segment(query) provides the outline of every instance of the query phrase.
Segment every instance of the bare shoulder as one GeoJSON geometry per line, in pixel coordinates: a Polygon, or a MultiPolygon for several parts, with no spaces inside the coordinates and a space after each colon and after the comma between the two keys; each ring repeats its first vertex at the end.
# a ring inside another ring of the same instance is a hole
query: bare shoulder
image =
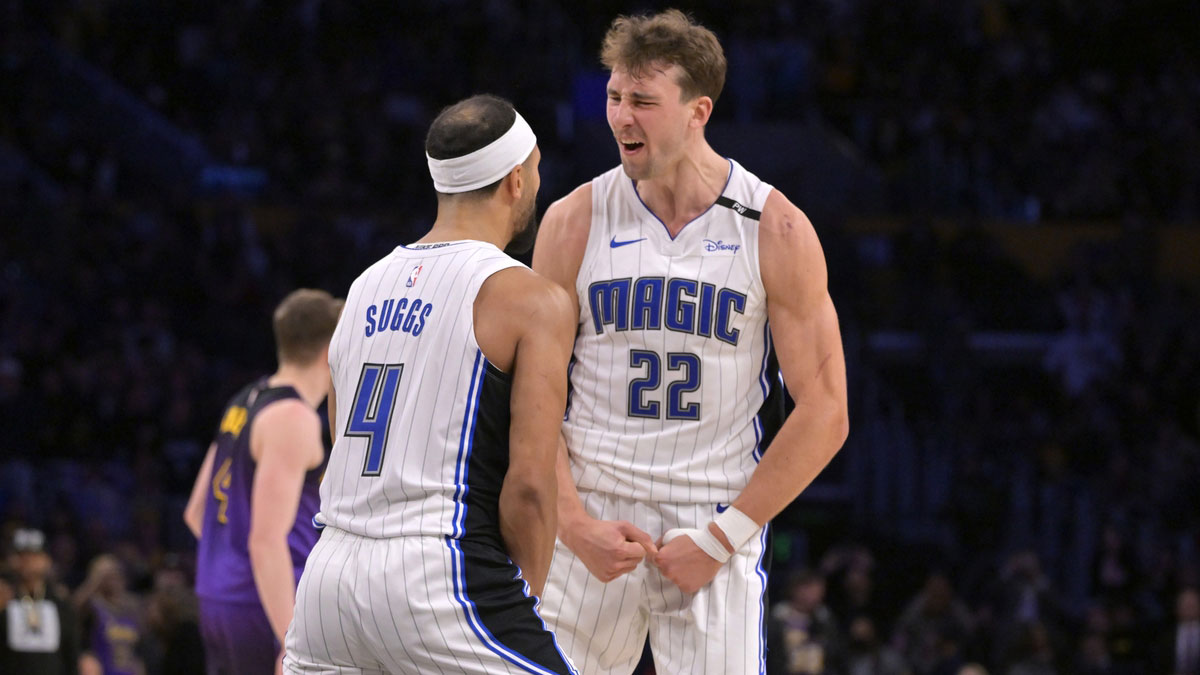
{"type": "Polygon", "coordinates": [[[498,311],[517,316],[551,315],[561,313],[570,316],[571,306],[569,295],[562,287],[545,276],[525,267],[511,267],[495,273],[484,282],[477,298],[477,305],[482,305],[490,311],[498,311]]]}
{"type": "Polygon", "coordinates": [[[769,195],[763,208],[759,226],[761,246],[764,253],[770,252],[771,246],[766,245],[807,248],[815,245],[819,246],[815,229],[806,214],[796,206],[778,189],[773,189],[769,195]]]}
{"type": "Polygon", "coordinates": [[[310,438],[316,440],[316,445],[320,446],[321,421],[318,413],[301,399],[291,398],[274,402],[261,409],[257,414],[252,428],[251,447],[252,456],[257,460],[261,458],[261,454],[267,446],[293,447],[300,441],[310,438]]]}
{"type": "Polygon", "coordinates": [[[485,356],[501,370],[509,371],[514,358],[517,344],[528,336],[567,341],[573,340],[576,325],[574,300],[561,285],[536,272],[524,267],[513,267],[495,273],[484,282],[475,301],[474,311],[476,339],[485,356]]]}
{"type": "Polygon", "coordinates": [[[592,202],[592,183],[589,181],[550,205],[542,219],[532,259],[532,268],[565,288],[573,291],[575,279],[585,251],[591,224],[592,202]]]}
{"type": "Polygon", "coordinates": [[[319,427],[320,423],[319,417],[316,411],[299,398],[288,398],[271,403],[262,409],[257,415],[257,422],[264,427],[269,427],[277,424],[282,425],[301,424],[310,423],[319,427]]]}
{"type": "Polygon", "coordinates": [[[591,180],[577,187],[568,194],[552,203],[548,208],[542,222],[543,230],[556,236],[572,239],[582,239],[585,243],[591,219],[593,185],[591,180]]]}
{"type": "Polygon", "coordinates": [[[823,251],[813,225],[803,211],[790,202],[779,190],[772,190],[765,203],[759,226],[759,258],[761,274],[769,299],[794,297],[798,302],[810,295],[815,298],[826,291],[827,271],[823,251]],[[797,288],[803,289],[802,293],[795,293],[797,288]]]}

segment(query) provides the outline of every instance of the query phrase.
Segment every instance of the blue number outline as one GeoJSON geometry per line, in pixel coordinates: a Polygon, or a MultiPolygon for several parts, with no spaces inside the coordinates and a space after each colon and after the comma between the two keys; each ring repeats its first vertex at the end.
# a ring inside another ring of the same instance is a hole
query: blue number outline
{"type": "Polygon", "coordinates": [[[396,402],[396,392],[403,373],[404,363],[390,364],[364,363],[360,376],[344,435],[349,438],[359,437],[369,439],[361,476],[380,476],[387,443],[391,418],[396,402]]]}
{"type": "Polygon", "coordinates": [[[639,368],[643,365],[647,365],[647,374],[643,377],[635,378],[630,381],[628,389],[629,396],[628,415],[634,417],[656,419],[660,417],[660,404],[656,401],[650,401],[644,406],[642,402],[643,391],[657,389],[661,383],[661,362],[657,353],[653,351],[630,349],[630,368],[639,368]]]}
{"type": "Polygon", "coordinates": [[[696,354],[685,352],[669,352],[667,356],[667,368],[671,371],[687,370],[684,378],[667,384],[667,419],[690,420],[700,420],[700,403],[695,401],[682,406],[683,394],[699,390],[701,382],[700,359],[696,354]]]}
{"type": "MultiPolygon", "coordinates": [[[[684,371],[683,378],[669,383],[666,389],[667,405],[666,420],[700,420],[700,403],[695,401],[683,406],[683,394],[700,390],[701,385],[702,365],[698,355],[690,352],[667,352],[667,368],[671,371],[684,371]]],[[[656,351],[630,349],[630,368],[647,367],[645,376],[635,378],[630,381],[628,389],[628,416],[638,418],[661,419],[661,406],[658,400],[643,401],[645,391],[658,389],[662,383],[662,359],[656,351]]]]}

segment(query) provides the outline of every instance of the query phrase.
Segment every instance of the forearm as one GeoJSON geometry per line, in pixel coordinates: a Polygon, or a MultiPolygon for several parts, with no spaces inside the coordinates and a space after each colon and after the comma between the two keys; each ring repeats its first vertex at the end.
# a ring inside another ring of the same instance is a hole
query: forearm
{"type": "Polygon", "coordinates": [[[272,629],[281,645],[292,618],[295,599],[295,580],[290,551],[285,537],[274,537],[269,539],[265,537],[257,540],[252,538],[248,546],[253,574],[259,597],[272,629]]]}
{"type": "Polygon", "coordinates": [[[558,523],[558,537],[565,539],[564,534],[569,533],[580,518],[588,517],[580,497],[571,472],[569,456],[564,439],[560,435],[556,464],[558,523]]]}
{"type": "Polygon", "coordinates": [[[547,480],[539,485],[548,487],[537,487],[532,483],[517,485],[506,479],[499,500],[501,533],[509,556],[521,570],[523,579],[528,583],[534,595],[541,595],[554,549],[557,518],[556,507],[556,490],[554,482],[547,480]]]}
{"type": "Polygon", "coordinates": [[[201,537],[206,503],[208,486],[215,454],[215,445],[210,445],[206,454],[184,510],[183,518],[188,528],[198,540],[201,537]]]}
{"type": "Polygon", "coordinates": [[[845,405],[832,401],[820,404],[800,405],[790,414],[763,456],[746,487],[733,503],[736,508],[759,524],[764,525],[790,504],[823,470],[845,441],[848,425],[845,405]]]}

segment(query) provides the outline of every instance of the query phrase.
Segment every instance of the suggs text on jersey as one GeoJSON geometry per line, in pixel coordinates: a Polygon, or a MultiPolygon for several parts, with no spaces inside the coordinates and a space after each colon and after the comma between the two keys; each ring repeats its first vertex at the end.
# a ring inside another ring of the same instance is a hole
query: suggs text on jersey
{"type": "Polygon", "coordinates": [[[433,310],[432,303],[423,302],[419,297],[414,299],[401,298],[384,300],[380,303],[368,306],[365,312],[365,336],[370,337],[378,332],[393,331],[402,331],[415,337],[421,334],[433,310]]]}

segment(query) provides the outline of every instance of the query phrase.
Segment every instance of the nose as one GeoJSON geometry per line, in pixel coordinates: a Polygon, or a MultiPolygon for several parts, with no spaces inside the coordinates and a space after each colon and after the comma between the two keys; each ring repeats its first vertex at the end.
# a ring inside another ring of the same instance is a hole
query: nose
{"type": "Polygon", "coordinates": [[[610,122],[613,128],[616,129],[631,126],[633,122],[632,113],[632,109],[629,103],[624,100],[614,102],[610,102],[610,122]]]}

